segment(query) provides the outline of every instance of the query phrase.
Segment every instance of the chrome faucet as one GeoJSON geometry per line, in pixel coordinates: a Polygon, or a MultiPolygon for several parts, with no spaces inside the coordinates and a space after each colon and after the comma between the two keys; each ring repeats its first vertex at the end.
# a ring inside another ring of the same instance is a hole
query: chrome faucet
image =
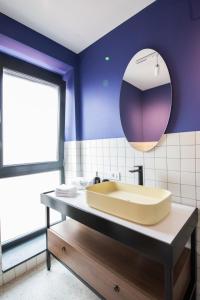
{"type": "Polygon", "coordinates": [[[133,166],[138,169],[129,170],[130,173],[134,173],[137,172],[138,174],[138,183],[139,185],[143,185],[143,166],[139,165],[141,166],[133,166]]]}

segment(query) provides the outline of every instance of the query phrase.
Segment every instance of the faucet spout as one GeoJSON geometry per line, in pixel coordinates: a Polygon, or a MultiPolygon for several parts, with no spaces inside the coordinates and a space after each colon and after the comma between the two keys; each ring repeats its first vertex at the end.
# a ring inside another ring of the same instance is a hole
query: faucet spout
{"type": "Polygon", "coordinates": [[[137,166],[133,166],[138,169],[129,170],[130,173],[134,173],[137,172],[138,174],[138,183],[139,185],[143,185],[143,166],[141,165],[137,166]]]}

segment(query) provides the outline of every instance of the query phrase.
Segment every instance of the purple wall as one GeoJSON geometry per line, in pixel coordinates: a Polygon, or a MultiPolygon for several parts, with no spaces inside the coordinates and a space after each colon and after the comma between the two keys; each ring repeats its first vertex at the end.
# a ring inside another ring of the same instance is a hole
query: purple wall
{"type": "Polygon", "coordinates": [[[142,93],[139,89],[125,81],[123,81],[121,89],[120,100],[120,116],[123,129],[124,132],[126,137],[129,142],[139,141],[143,141],[143,122],[142,109],[143,111],[142,104],[142,93]]]}
{"type": "Polygon", "coordinates": [[[142,108],[143,114],[142,118],[143,122],[143,141],[159,141],[161,137],[164,133],[167,127],[170,115],[172,103],[172,93],[171,84],[168,84],[157,87],[142,92],[142,103],[143,107],[142,108]]]}
{"type": "Polygon", "coordinates": [[[66,113],[65,136],[65,140],[71,140],[80,139],[78,134],[80,130],[76,130],[76,126],[78,126],[80,118],[79,117],[75,118],[75,114],[79,115],[79,94],[78,55],[44,36],[36,32],[14,20],[0,13],[0,51],[29,62],[51,71],[62,75],[63,79],[67,81],[66,102],[66,113]]]}
{"type": "MultiPolygon", "coordinates": [[[[115,29],[78,55],[36,32],[0,13],[0,34],[12,39],[33,49],[40,55],[44,54],[41,59],[44,63],[47,57],[52,57],[59,68],[60,62],[73,68],[64,76],[69,79],[68,101],[66,105],[68,116],[72,117],[70,112],[76,115],[76,121],[73,116],[66,125],[65,140],[120,137],[124,136],[120,120],[119,105],[120,91],[124,72],[133,55],[143,48],[152,48],[156,50],[162,55],[169,67],[173,89],[173,107],[167,132],[175,132],[195,130],[200,130],[200,120],[199,116],[200,104],[200,65],[199,61],[200,45],[200,17],[199,0],[158,0],[147,8],[115,29]],[[106,61],[104,56],[109,56],[110,60],[106,61]],[[193,11],[190,7],[193,2],[193,11]]],[[[6,51],[2,47],[0,51],[6,51]]]]}
{"type": "Polygon", "coordinates": [[[123,129],[126,137],[129,142],[139,142],[158,141],[162,135],[165,131],[168,123],[170,114],[172,102],[172,95],[171,84],[162,85],[148,90],[142,91],[127,82],[123,81],[121,89],[120,100],[120,116],[123,129]]]}
{"type": "Polygon", "coordinates": [[[66,48],[46,37],[42,35],[22,24],[16,21],[1,13],[0,14],[0,33],[15,40],[35,49],[52,57],[59,60],[69,64],[69,65],[76,66],[77,60],[76,54],[66,48]]]}
{"type": "Polygon", "coordinates": [[[199,82],[200,74],[200,19],[194,19],[191,15],[191,9],[188,0],[165,0],[157,1],[138,14],[121,25],[81,53],[80,69],[81,89],[81,115],[82,125],[80,129],[80,135],[82,139],[121,137],[124,136],[120,120],[119,105],[120,91],[123,75],[127,65],[135,53],[144,48],[151,48],[157,50],[162,56],[168,65],[172,81],[173,93],[173,102],[172,111],[168,127],[166,132],[175,132],[195,130],[200,130],[200,119],[199,115],[200,107],[200,86],[199,82]],[[105,56],[110,56],[110,61],[105,61],[105,56]]]}

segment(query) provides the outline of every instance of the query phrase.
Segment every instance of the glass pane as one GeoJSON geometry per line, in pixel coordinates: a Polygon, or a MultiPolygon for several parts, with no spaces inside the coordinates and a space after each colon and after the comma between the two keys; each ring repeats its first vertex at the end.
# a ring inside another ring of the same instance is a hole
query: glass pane
{"type": "Polygon", "coordinates": [[[58,126],[59,114],[59,87],[30,77],[17,73],[8,70],[4,70],[3,75],[3,164],[5,165],[31,163],[51,161],[55,161],[58,160],[58,136],[59,130],[58,126]]]}
{"type": "MultiPolygon", "coordinates": [[[[3,242],[31,232],[41,228],[45,226],[45,207],[40,202],[40,194],[43,192],[55,189],[55,188],[60,182],[60,171],[54,171],[50,172],[21,176],[0,179],[0,201],[1,223],[1,238],[3,242]]],[[[52,213],[51,218],[52,223],[61,219],[60,214],[56,213],[55,211],[51,210],[52,213]]]]}

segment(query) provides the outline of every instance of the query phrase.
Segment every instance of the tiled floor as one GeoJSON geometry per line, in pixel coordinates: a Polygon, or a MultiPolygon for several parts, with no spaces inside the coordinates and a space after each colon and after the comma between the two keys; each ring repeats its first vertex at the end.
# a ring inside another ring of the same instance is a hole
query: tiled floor
{"type": "Polygon", "coordinates": [[[3,300],[99,300],[99,298],[57,261],[52,264],[52,268],[50,272],[46,270],[45,266],[43,265],[30,273],[23,275],[23,276],[0,288],[0,299],[3,300]]]}

